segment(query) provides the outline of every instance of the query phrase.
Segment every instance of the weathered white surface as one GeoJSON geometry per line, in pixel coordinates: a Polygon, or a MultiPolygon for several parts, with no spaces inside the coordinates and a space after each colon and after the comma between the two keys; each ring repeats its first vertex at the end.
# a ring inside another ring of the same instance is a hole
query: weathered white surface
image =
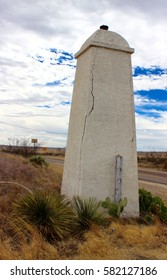
{"type": "Polygon", "coordinates": [[[115,161],[116,159],[115,168],[115,192],[114,201],[115,203],[119,203],[119,202],[122,198],[122,175],[123,161],[123,157],[119,155],[117,155],[115,161]]]}
{"type": "Polygon", "coordinates": [[[104,199],[108,196],[114,200],[115,188],[115,158],[119,153],[123,158],[122,183],[122,198],[127,197],[128,203],[125,210],[130,216],[138,214],[138,180],[137,167],[136,144],[135,126],[131,64],[131,53],[134,51],[129,46],[125,39],[116,33],[104,30],[98,30],[85,42],[76,56],[78,58],[69,127],[68,137],[62,186],[62,193],[70,197],[77,195],[84,197],[95,197],[99,200],[104,199]]]}

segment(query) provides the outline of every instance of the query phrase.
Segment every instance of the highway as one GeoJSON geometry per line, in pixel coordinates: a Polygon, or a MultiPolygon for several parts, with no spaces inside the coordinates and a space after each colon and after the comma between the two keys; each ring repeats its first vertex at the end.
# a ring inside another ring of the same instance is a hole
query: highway
{"type": "Polygon", "coordinates": [[[143,168],[139,168],[138,171],[138,176],[139,180],[151,182],[161,184],[167,185],[167,172],[160,171],[148,169],[143,168]]]}
{"type": "MultiPolygon", "coordinates": [[[[141,168],[139,168],[138,171],[138,176],[139,180],[151,182],[160,184],[167,185],[167,172],[159,171],[151,169],[141,168]]],[[[46,161],[49,163],[57,164],[58,165],[63,166],[64,164],[64,160],[62,159],[58,159],[50,157],[45,157],[46,161]]]]}
{"type": "Polygon", "coordinates": [[[56,165],[64,166],[64,159],[59,159],[50,157],[44,156],[45,160],[49,163],[58,164],[56,165]]]}

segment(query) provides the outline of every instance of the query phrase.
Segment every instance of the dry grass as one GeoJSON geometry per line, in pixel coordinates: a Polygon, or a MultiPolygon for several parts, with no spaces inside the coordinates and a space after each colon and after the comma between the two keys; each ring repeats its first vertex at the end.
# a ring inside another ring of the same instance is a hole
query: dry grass
{"type": "Polygon", "coordinates": [[[44,167],[42,168],[36,165],[34,165],[28,160],[20,156],[13,155],[0,152],[0,181],[11,181],[19,183],[24,185],[30,188],[31,189],[43,187],[41,188],[47,188],[51,189],[56,188],[60,188],[62,175],[63,170],[62,167],[56,166],[51,166],[48,168],[44,167]]]}
{"type": "Polygon", "coordinates": [[[32,190],[44,190],[42,189],[50,190],[55,189],[60,190],[62,175],[63,168],[60,166],[56,166],[42,167],[36,166],[29,162],[29,160],[19,156],[7,154],[0,152],[0,226],[2,229],[6,228],[6,222],[12,207],[13,202],[28,191],[25,188],[32,190]]]}
{"type": "Polygon", "coordinates": [[[109,228],[104,228],[97,226],[93,226],[91,230],[87,232],[81,240],[74,238],[74,237],[62,242],[51,244],[47,243],[38,233],[34,233],[32,240],[27,243],[24,239],[17,248],[13,243],[12,238],[1,239],[0,244],[0,259],[4,259],[8,260],[13,259],[18,259],[23,260],[27,259],[31,260],[36,259],[52,259],[59,260],[57,259],[84,260],[103,260],[107,259],[116,260],[120,260],[125,259],[130,260],[134,259],[138,260],[149,259],[167,259],[167,234],[163,225],[158,222],[154,225],[149,226],[136,224],[132,222],[123,224],[117,221],[112,223],[109,228]]]}
{"type": "Polygon", "coordinates": [[[167,171],[167,152],[138,152],[138,165],[139,167],[148,168],[154,168],[158,170],[160,170],[167,171]]]}
{"type": "Polygon", "coordinates": [[[167,259],[167,246],[166,233],[164,227],[158,222],[154,225],[149,226],[136,224],[131,221],[130,223],[123,223],[116,221],[111,224],[106,230],[95,227],[89,232],[85,235],[86,239],[85,243],[79,245],[79,252],[75,259],[119,259],[117,260],[124,259],[167,259]]]}
{"type": "MultiPolygon", "coordinates": [[[[78,259],[150,259],[167,259],[167,230],[165,226],[158,221],[153,225],[147,225],[141,224],[135,220],[123,221],[125,220],[113,221],[109,227],[94,226],[81,237],[72,236],[66,240],[55,242],[51,244],[46,241],[38,232],[34,231],[31,238],[17,237],[12,232],[9,220],[12,202],[27,191],[19,186],[5,183],[0,185],[0,259],[15,260],[56,259],[69,259],[73,260],[78,259]]],[[[21,184],[27,187],[31,190],[38,189],[45,189],[49,190],[56,189],[60,189],[63,167],[50,164],[49,167],[37,167],[22,157],[8,154],[0,153],[0,180],[11,181],[21,184]]]]}
{"type": "Polygon", "coordinates": [[[8,260],[34,260],[43,259],[41,260],[50,259],[55,259],[53,260],[59,259],[59,255],[55,246],[53,246],[49,243],[44,240],[39,234],[34,232],[33,238],[29,241],[23,240],[16,245],[16,240],[14,244],[12,237],[10,238],[6,236],[6,239],[3,235],[3,240],[1,236],[0,245],[0,249],[1,247],[0,254],[0,259],[3,260],[3,259],[8,260]]]}

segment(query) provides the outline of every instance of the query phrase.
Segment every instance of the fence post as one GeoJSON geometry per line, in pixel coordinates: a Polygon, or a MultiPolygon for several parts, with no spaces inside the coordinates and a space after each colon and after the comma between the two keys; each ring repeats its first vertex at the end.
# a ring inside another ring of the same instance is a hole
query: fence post
{"type": "Polygon", "coordinates": [[[122,173],[123,161],[123,157],[119,155],[116,156],[115,173],[115,191],[114,202],[117,203],[120,201],[122,193],[122,173]]]}

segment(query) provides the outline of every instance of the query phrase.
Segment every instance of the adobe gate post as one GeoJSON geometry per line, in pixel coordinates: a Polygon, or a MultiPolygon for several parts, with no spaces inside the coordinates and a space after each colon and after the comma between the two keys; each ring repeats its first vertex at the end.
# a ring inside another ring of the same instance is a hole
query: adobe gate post
{"type": "Polygon", "coordinates": [[[70,118],[62,187],[62,193],[71,198],[75,195],[83,197],[95,197],[99,200],[104,200],[108,195],[114,202],[115,190],[115,159],[118,154],[123,158],[123,164],[121,174],[122,178],[121,191],[122,198],[127,197],[128,203],[125,209],[127,215],[135,216],[139,213],[137,160],[136,145],[136,138],[132,76],[131,61],[131,55],[135,50],[130,48],[126,40],[115,32],[108,31],[108,27],[103,26],[89,37],[75,56],[77,60],[77,65],[70,118]]]}

